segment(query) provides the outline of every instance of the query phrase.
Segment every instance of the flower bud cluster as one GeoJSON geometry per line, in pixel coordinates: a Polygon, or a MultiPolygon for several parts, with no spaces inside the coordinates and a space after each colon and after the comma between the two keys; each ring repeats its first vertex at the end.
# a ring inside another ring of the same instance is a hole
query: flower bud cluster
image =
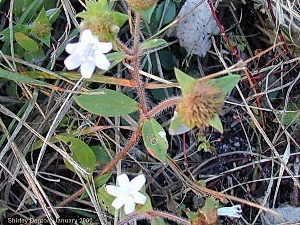
{"type": "Polygon", "coordinates": [[[120,28],[116,25],[115,19],[111,14],[110,12],[104,12],[100,15],[101,14],[96,15],[92,15],[88,17],[86,17],[84,21],[80,25],[83,30],[87,29],[91,30],[93,34],[98,36],[100,41],[104,42],[108,42],[112,40],[114,36],[118,34],[120,28]]]}

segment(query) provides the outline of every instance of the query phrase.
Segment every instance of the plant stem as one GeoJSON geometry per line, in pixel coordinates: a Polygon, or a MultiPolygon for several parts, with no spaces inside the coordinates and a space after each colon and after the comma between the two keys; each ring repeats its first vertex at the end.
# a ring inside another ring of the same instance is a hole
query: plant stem
{"type": "Polygon", "coordinates": [[[147,101],[146,101],[144,85],[139,72],[139,35],[140,29],[141,15],[138,13],[136,13],[135,24],[133,44],[133,55],[132,59],[133,63],[133,67],[134,71],[133,72],[133,78],[137,86],[136,87],[136,88],[140,102],[142,106],[142,113],[145,114],[146,114],[148,110],[147,105],[147,101]]]}
{"type": "Polygon", "coordinates": [[[146,116],[147,118],[152,117],[164,110],[171,106],[178,104],[181,99],[181,97],[175,97],[177,98],[173,98],[165,100],[164,101],[160,103],[148,112],[146,116]]]}
{"type": "Polygon", "coordinates": [[[124,52],[129,55],[132,55],[132,53],[130,49],[126,47],[124,43],[117,38],[116,39],[116,43],[120,49],[124,52]]]}
{"type": "Polygon", "coordinates": [[[130,149],[136,142],[139,138],[141,135],[141,126],[139,126],[135,132],[134,132],[129,141],[129,142],[117,156],[108,164],[106,166],[101,172],[100,175],[102,175],[108,173],[117,163],[130,149]]]}

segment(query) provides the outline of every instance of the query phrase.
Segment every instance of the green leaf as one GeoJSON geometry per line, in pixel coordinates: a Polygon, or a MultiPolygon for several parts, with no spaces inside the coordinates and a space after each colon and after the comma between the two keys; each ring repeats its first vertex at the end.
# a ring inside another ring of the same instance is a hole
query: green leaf
{"type": "MultiPolygon", "coordinates": [[[[197,220],[197,213],[192,211],[189,211],[187,210],[186,214],[189,220],[192,222],[197,220]]],[[[190,223],[193,224],[197,224],[195,223],[190,223]]]]}
{"type": "Polygon", "coordinates": [[[54,23],[59,16],[60,14],[60,10],[61,12],[60,8],[51,8],[53,9],[48,9],[46,12],[47,17],[49,18],[49,22],[50,24],[54,23]]]}
{"type": "Polygon", "coordinates": [[[151,225],[168,225],[168,223],[167,223],[160,217],[154,217],[152,218],[151,219],[151,225]]]}
{"type": "Polygon", "coordinates": [[[19,89],[17,83],[13,82],[11,82],[8,86],[6,90],[7,95],[14,98],[21,98],[19,94],[20,94],[18,90],[19,89]]]}
{"type": "Polygon", "coordinates": [[[201,151],[202,150],[206,152],[211,152],[215,150],[215,147],[211,145],[209,141],[205,139],[207,138],[203,136],[199,136],[201,137],[198,137],[198,140],[202,142],[202,144],[201,142],[197,148],[198,151],[201,151]]]}
{"type": "Polygon", "coordinates": [[[184,124],[180,115],[175,111],[174,114],[173,119],[172,117],[171,122],[169,128],[169,134],[172,135],[177,135],[182,134],[192,129],[192,127],[190,127],[190,128],[185,125],[184,124]]]}
{"type": "Polygon", "coordinates": [[[209,125],[213,127],[219,131],[221,133],[223,133],[223,126],[221,121],[218,115],[216,113],[215,116],[211,119],[207,121],[209,125]]]}
{"type": "Polygon", "coordinates": [[[167,49],[163,49],[158,52],[161,64],[164,69],[169,70],[173,70],[176,65],[176,60],[177,60],[173,53],[171,53],[173,52],[167,49]]]}
{"type": "MultiPolygon", "coordinates": [[[[107,183],[107,182],[110,178],[112,174],[110,173],[106,174],[104,174],[97,177],[94,182],[95,183],[95,187],[97,188],[102,186],[103,185],[107,183]]],[[[88,194],[85,190],[80,197],[81,200],[89,196],[88,195],[88,194]]]]}
{"type": "Polygon", "coordinates": [[[26,4],[26,9],[23,13],[22,11],[22,15],[18,21],[19,24],[26,24],[32,17],[37,12],[43,7],[44,1],[38,0],[33,0],[29,6],[27,5],[26,4]]]}
{"type": "MultiPolygon", "coordinates": [[[[72,215],[77,215],[78,218],[80,216],[82,222],[77,224],[87,225],[89,225],[94,224],[90,221],[94,221],[97,220],[98,217],[93,212],[87,211],[86,210],[86,209],[70,207],[69,206],[68,210],[71,214],[72,211],[72,215]]],[[[59,224],[58,222],[57,224],[59,224]]],[[[74,224],[76,224],[75,222],[74,224]]]]}
{"type": "Polygon", "coordinates": [[[166,138],[166,134],[164,130],[160,124],[155,120],[155,119],[151,118],[144,122],[142,129],[142,134],[144,143],[147,148],[148,152],[154,157],[161,161],[162,162],[166,162],[167,151],[168,147],[168,142],[166,138]]]}
{"type": "Polygon", "coordinates": [[[39,14],[37,18],[36,18],[34,22],[33,27],[36,26],[36,23],[40,23],[50,25],[49,20],[46,14],[46,12],[44,8],[43,7],[39,14]]]}
{"type": "Polygon", "coordinates": [[[148,196],[145,190],[145,184],[140,190],[139,192],[146,196],[146,200],[145,204],[137,204],[136,207],[136,212],[140,212],[153,211],[153,207],[152,206],[150,197],[148,196]]]}
{"type": "Polygon", "coordinates": [[[140,14],[141,14],[144,19],[149,23],[151,19],[152,14],[156,6],[156,3],[154,4],[150,7],[144,10],[137,9],[135,8],[136,11],[140,14]]]}
{"type": "Polygon", "coordinates": [[[95,180],[95,186],[98,187],[99,187],[107,183],[107,182],[110,178],[112,174],[110,173],[106,174],[105,174],[98,176],[95,180]]]}
{"type": "MultiPolygon", "coordinates": [[[[23,34],[28,34],[30,30],[30,27],[27,25],[14,25],[12,29],[13,30],[13,34],[17,33],[18,32],[25,33],[23,34]]],[[[0,32],[1,38],[0,40],[7,42],[10,40],[10,28],[8,28],[4,29],[4,30],[0,32]]]]}
{"type": "Polygon", "coordinates": [[[218,206],[219,203],[218,200],[217,200],[213,197],[210,196],[206,198],[205,204],[202,209],[203,210],[208,210],[213,209],[217,206],[218,206]]]}
{"type": "MultiPolygon", "coordinates": [[[[93,152],[89,146],[78,138],[71,137],[59,135],[57,135],[56,138],[69,145],[69,147],[72,152],[72,158],[88,172],[90,173],[90,177],[92,174],[95,168],[96,160],[95,154],[93,152]]],[[[71,171],[75,172],[74,168],[68,161],[64,160],[64,161],[66,165],[71,171]]]]}
{"type": "Polygon", "coordinates": [[[157,21],[160,21],[162,18],[162,25],[164,25],[173,21],[176,15],[176,6],[174,2],[172,1],[169,2],[167,6],[167,8],[164,15],[163,15],[165,7],[165,5],[167,2],[168,1],[163,1],[162,3],[158,5],[155,16],[157,21]]]}
{"type": "Polygon", "coordinates": [[[206,187],[206,181],[204,180],[200,180],[198,181],[197,181],[200,186],[205,187],[206,187]]]}
{"type": "Polygon", "coordinates": [[[99,162],[105,164],[109,163],[111,159],[104,147],[98,146],[91,146],[90,148],[92,149],[96,157],[97,162],[99,162]]]}
{"type": "MultiPolygon", "coordinates": [[[[61,136],[76,137],[78,137],[80,135],[84,135],[85,133],[81,131],[79,133],[78,130],[74,130],[76,131],[69,131],[58,134],[61,136]]],[[[43,143],[43,141],[39,139],[35,141],[29,150],[29,152],[36,150],[42,147],[43,143]]],[[[60,140],[56,137],[58,136],[54,136],[50,138],[49,142],[53,144],[57,143],[60,140]]]]}
{"type": "Polygon", "coordinates": [[[22,82],[28,84],[36,85],[37,86],[41,86],[49,88],[54,88],[56,87],[45,82],[39,80],[33,79],[29,77],[24,76],[18,73],[11,72],[6,70],[0,69],[0,77],[3,78],[10,80],[12,80],[16,82],[22,82]]]}
{"type": "MultiPolygon", "coordinates": [[[[24,59],[28,62],[32,62],[34,65],[34,62],[42,60],[45,56],[46,57],[45,53],[44,53],[43,49],[39,48],[41,49],[36,50],[38,51],[30,52],[30,54],[26,54],[24,55],[24,59]]],[[[37,72],[36,70],[35,72],[37,72]]],[[[24,73],[26,73],[25,71],[24,73]]]]}
{"type": "Polygon", "coordinates": [[[285,112],[284,114],[280,114],[278,115],[279,117],[279,122],[276,117],[273,121],[274,122],[278,123],[282,121],[282,124],[285,125],[292,125],[298,123],[300,120],[300,111],[297,111],[293,112],[285,112]],[[282,118],[283,116],[283,120],[282,118]]]}
{"type": "Polygon", "coordinates": [[[119,62],[125,59],[127,56],[124,52],[112,52],[114,53],[110,53],[106,55],[106,56],[109,61],[119,61],[119,62]]]}
{"type": "MultiPolygon", "coordinates": [[[[24,9],[24,4],[26,7],[26,2],[27,4],[29,3],[25,1],[27,0],[14,0],[13,3],[13,8],[12,6],[13,10],[12,8],[13,12],[13,15],[19,17],[21,16],[24,9]]],[[[2,5],[2,3],[6,2],[4,1],[0,1],[0,5],[2,5]]]]}
{"type": "Polygon", "coordinates": [[[37,51],[39,47],[38,43],[25,34],[20,32],[16,32],[18,33],[15,33],[15,38],[19,45],[23,47],[25,49],[29,51],[37,51]]]}
{"type": "Polygon", "coordinates": [[[0,215],[2,215],[7,209],[8,208],[2,207],[0,207],[0,215]]]}
{"type": "MultiPolygon", "coordinates": [[[[216,222],[217,218],[217,211],[216,207],[219,205],[219,201],[217,200],[213,197],[210,196],[206,198],[205,204],[202,208],[201,210],[203,213],[206,219],[207,216],[211,217],[210,218],[210,220],[215,220],[216,222]]],[[[213,224],[215,224],[214,222],[213,224]]]]}
{"type": "Polygon", "coordinates": [[[151,201],[150,197],[146,194],[144,190],[140,190],[140,192],[146,196],[146,200],[145,204],[141,205],[143,204],[137,204],[136,207],[136,212],[141,212],[152,211],[153,209],[151,202],[151,201]]]}
{"type": "Polygon", "coordinates": [[[47,16],[44,8],[43,7],[38,16],[34,22],[32,26],[32,29],[31,33],[36,36],[37,40],[38,39],[49,47],[50,47],[51,26],[47,16]]]}
{"type": "Polygon", "coordinates": [[[105,116],[110,116],[112,117],[117,116],[126,115],[139,109],[138,103],[120,92],[115,91],[107,89],[98,89],[76,97],[75,100],[79,106],[94,114],[105,116]],[[97,94],[93,94],[93,92],[97,92],[97,94]]]}
{"type": "Polygon", "coordinates": [[[118,27],[122,27],[123,25],[128,19],[129,18],[127,14],[125,14],[118,12],[112,11],[111,13],[112,17],[114,20],[114,21],[118,27]]]}
{"type": "Polygon", "coordinates": [[[144,50],[158,47],[162,45],[167,44],[167,42],[163,39],[153,39],[149,40],[141,44],[140,48],[144,50]]]}
{"type": "Polygon", "coordinates": [[[194,87],[196,81],[195,80],[195,79],[178,69],[176,68],[174,68],[175,74],[178,81],[180,85],[182,92],[183,96],[187,95],[194,87]]]}
{"type": "MultiPolygon", "coordinates": [[[[162,101],[166,99],[166,88],[162,89],[160,88],[158,89],[152,89],[148,90],[152,93],[151,94],[154,98],[156,100],[162,101]]],[[[171,97],[174,93],[174,89],[172,88],[167,88],[167,92],[171,97]]]]}
{"type": "Polygon", "coordinates": [[[112,68],[117,65],[125,59],[127,58],[127,55],[123,52],[112,52],[114,53],[110,53],[106,55],[108,60],[112,63],[111,64],[110,68],[112,68]]]}
{"type": "Polygon", "coordinates": [[[227,76],[215,79],[208,81],[208,83],[213,83],[220,87],[222,89],[222,93],[225,95],[233,89],[239,81],[241,77],[240,75],[229,75],[227,76]]]}
{"type": "Polygon", "coordinates": [[[93,14],[98,14],[100,10],[101,11],[107,11],[109,10],[107,0],[101,0],[97,1],[86,1],[86,3],[87,11],[88,11],[93,14]]]}
{"type": "Polygon", "coordinates": [[[97,195],[99,202],[102,208],[107,211],[112,215],[114,215],[115,211],[115,209],[112,205],[113,200],[114,202],[115,197],[107,193],[107,192],[104,185],[100,188],[98,188],[97,195]]]}

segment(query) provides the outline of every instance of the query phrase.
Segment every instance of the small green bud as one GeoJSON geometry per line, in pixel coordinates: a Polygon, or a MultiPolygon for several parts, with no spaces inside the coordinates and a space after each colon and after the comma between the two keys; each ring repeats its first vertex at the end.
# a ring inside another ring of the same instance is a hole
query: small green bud
{"type": "Polygon", "coordinates": [[[118,26],[114,25],[110,26],[110,31],[117,34],[119,32],[120,28],[118,26]]]}
{"type": "Polygon", "coordinates": [[[37,22],[36,21],[33,25],[32,30],[31,32],[38,37],[43,37],[47,35],[51,32],[51,27],[49,23],[37,22]]]}

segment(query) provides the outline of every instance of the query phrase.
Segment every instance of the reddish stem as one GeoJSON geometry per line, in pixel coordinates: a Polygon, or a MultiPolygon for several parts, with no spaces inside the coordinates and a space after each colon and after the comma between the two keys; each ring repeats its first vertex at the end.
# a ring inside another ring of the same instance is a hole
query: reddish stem
{"type": "Polygon", "coordinates": [[[220,32],[221,35],[229,47],[231,52],[235,57],[235,58],[239,60],[242,58],[239,55],[237,50],[235,46],[233,46],[228,36],[226,35],[225,30],[223,26],[218,18],[218,17],[214,8],[213,4],[211,0],[207,0],[207,1],[209,5],[213,16],[219,28],[220,32]]]}

